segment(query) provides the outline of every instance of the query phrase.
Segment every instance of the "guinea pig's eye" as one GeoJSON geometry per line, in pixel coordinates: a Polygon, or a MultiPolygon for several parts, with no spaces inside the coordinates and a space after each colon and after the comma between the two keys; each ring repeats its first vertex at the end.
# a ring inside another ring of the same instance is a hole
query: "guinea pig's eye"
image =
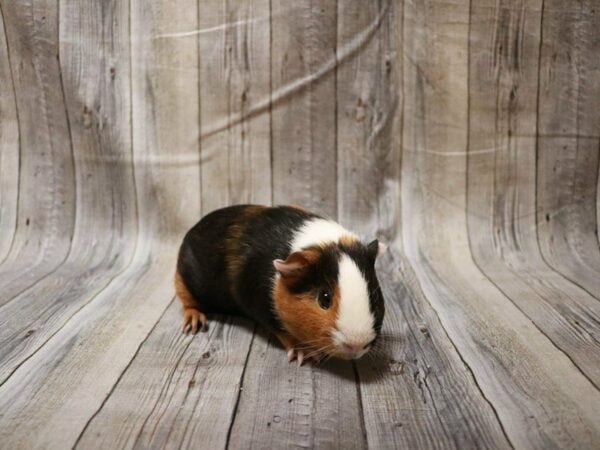
{"type": "Polygon", "coordinates": [[[319,292],[317,300],[319,305],[322,309],[328,309],[331,305],[332,299],[332,295],[330,291],[328,290],[324,290],[320,292],[319,292]]]}

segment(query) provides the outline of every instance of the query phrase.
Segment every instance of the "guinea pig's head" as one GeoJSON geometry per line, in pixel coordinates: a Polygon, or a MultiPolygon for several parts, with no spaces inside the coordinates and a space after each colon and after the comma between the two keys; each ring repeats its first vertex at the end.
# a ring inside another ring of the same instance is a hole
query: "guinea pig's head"
{"type": "Polygon", "coordinates": [[[358,359],[370,350],[380,332],[384,314],[384,301],[375,271],[375,260],[385,247],[376,240],[367,245],[356,241],[351,240],[333,244],[308,247],[290,254],[285,260],[279,259],[272,261],[277,273],[274,285],[274,300],[276,311],[286,329],[298,342],[299,347],[327,355],[348,359],[358,359]]]}

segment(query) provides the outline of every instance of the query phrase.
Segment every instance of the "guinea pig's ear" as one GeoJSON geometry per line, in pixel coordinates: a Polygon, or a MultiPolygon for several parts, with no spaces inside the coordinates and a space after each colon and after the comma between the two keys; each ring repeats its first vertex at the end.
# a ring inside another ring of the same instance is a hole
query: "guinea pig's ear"
{"type": "Polygon", "coordinates": [[[387,251],[387,246],[376,239],[375,239],[367,245],[367,249],[369,253],[374,259],[379,256],[380,256],[387,251]]]}
{"type": "Polygon", "coordinates": [[[276,259],[272,262],[275,268],[284,278],[293,278],[302,275],[310,264],[311,258],[312,255],[307,251],[298,251],[289,255],[285,261],[281,259],[276,259]]]}

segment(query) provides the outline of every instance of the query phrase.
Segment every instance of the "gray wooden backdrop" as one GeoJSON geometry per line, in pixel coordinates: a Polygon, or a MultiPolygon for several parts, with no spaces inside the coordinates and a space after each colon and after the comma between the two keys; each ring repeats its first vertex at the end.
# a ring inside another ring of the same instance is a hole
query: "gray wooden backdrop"
{"type": "Polygon", "coordinates": [[[600,443],[600,252],[598,243],[600,118],[600,2],[596,0],[239,0],[0,0],[0,448],[128,447],[269,448],[288,446],[331,448],[598,448],[600,443]],[[382,349],[377,358],[298,368],[287,365],[283,349],[250,322],[230,317],[214,323],[207,336],[182,336],[172,282],[177,246],[187,228],[214,208],[241,202],[298,204],[334,218],[368,238],[379,237],[391,246],[378,265],[388,308],[382,349]]]}

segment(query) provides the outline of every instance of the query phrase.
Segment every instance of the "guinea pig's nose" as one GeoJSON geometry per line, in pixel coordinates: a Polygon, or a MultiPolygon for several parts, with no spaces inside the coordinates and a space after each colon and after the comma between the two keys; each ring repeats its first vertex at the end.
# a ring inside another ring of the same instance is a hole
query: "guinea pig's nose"
{"type": "Polygon", "coordinates": [[[345,342],[343,346],[344,348],[344,349],[350,352],[357,352],[361,350],[361,345],[352,344],[346,343],[345,342]]]}

